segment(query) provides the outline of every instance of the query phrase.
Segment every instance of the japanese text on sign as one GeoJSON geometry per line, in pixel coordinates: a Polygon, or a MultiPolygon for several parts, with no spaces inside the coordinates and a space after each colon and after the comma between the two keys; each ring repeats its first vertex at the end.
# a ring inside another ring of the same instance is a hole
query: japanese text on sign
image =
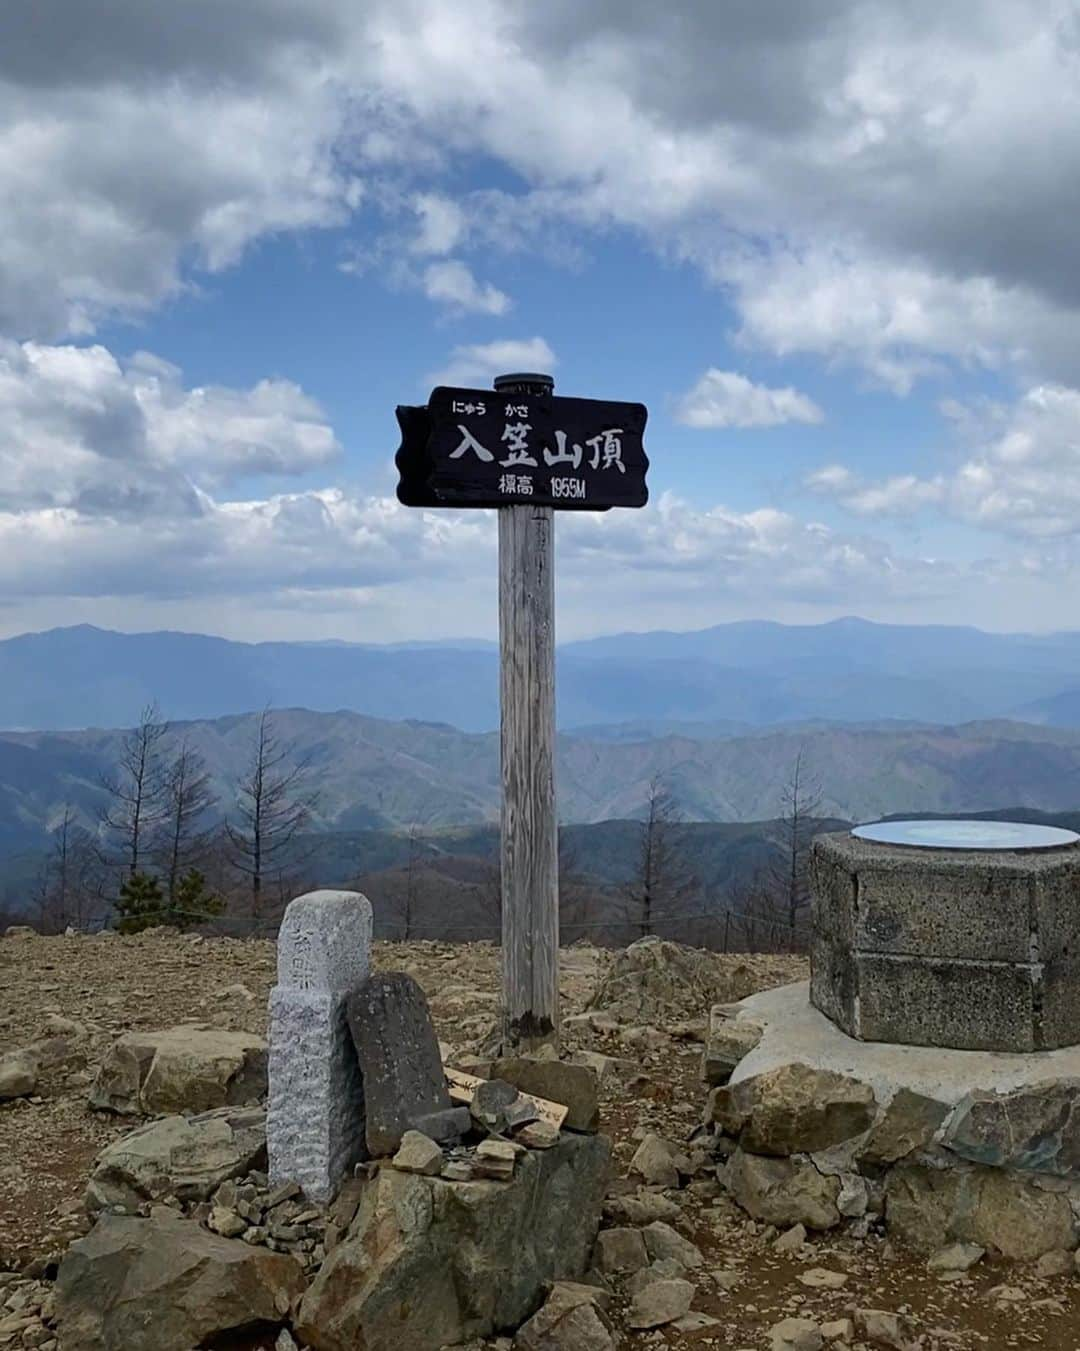
{"type": "Polygon", "coordinates": [[[398,494],[411,505],[499,506],[523,501],[572,509],[605,510],[612,506],[643,506],[648,497],[644,479],[648,464],[642,441],[647,413],[643,405],[546,396],[508,398],[477,391],[437,388],[425,408],[398,410],[405,438],[398,458],[403,478],[398,494]]]}

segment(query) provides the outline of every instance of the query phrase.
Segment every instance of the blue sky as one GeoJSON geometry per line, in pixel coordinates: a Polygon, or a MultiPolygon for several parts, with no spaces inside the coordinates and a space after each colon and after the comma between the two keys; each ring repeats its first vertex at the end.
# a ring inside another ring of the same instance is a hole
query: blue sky
{"type": "Polygon", "coordinates": [[[175,627],[240,636],[385,640],[494,633],[494,527],[490,514],[405,511],[394,502],[395,403],[420,401],[440,378],[485,384],[502,368],[550,367],[561,393],[647,402],[653,503],[644,511],[559,520],[559,626],[565,637],[647,627],[690,628],[748,616],[811,623],[849,614],[900,622],[969,622],[1000,630],[1075,627],[1080,523],[1080,243],[1069,223],[1080,206],[1080,20],[1073,0],[995,0],[955,18],[931,4],[862,0],[744,5],[551,4],[543,24],[525,0],[483,0],[468,16],[445,0],[349,5],[342,0],[194,0],[179,13],[112,0],[91,21],[72,0],[45,26],[17,6],[0,15],[0,426],[0,634],[81,621],[128,629],[175,627]]]}

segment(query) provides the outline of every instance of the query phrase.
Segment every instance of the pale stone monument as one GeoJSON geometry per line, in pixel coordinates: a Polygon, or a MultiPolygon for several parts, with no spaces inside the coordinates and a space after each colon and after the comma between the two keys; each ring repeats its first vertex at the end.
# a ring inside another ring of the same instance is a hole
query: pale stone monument
{"type": "Polygon", "coordinates": [[[372,926],[371,904],[359,893],[321,889],[293,900],[287,908],[278,937],[278,982],[270,995],[269,1076],[267,1143],[271,1181],[299,1183],[310,1201],[326,1203],[354,1164],[366,1157],[363,1082],[346,1018],[348,993],[366,979],[369,973],[372,926]]]}

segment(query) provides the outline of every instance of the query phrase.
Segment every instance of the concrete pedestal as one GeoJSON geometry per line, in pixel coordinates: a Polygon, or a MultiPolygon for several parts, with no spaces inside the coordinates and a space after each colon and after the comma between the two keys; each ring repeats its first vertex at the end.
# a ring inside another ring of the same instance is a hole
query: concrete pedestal
{"type": "Polygon", "coordinates": [[[1080,847],[1024,852],[943,851],[866,842],[845,833],[818,837],[811,852],[813,916],[811,1002],[848,1035],[862,1040],[974,1050],[1039,1051],[1080,1043],[1080,847]]]}

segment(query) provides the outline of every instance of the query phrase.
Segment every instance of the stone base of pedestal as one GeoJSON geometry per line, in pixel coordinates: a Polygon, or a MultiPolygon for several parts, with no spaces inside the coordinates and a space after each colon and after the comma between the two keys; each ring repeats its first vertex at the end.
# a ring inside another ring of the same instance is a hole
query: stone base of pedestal
{"type": "Polygon", "coordinates": [[[711,1091],[706,1112],[718,1152],[728,1157],[721,1175],[733,1198],[756,1219],[784,1227],[800,1223],[811,1229],[880,1226],[896,1239],[926,1252],[953,1242],[973,1243],[1013,1259],[1030,1259],[1052,1250],[1076,1248],[1080,1229],[1080,1046],[1033,1054],[976,1052],[862,1041],[849,1037],[809,1003],[807,983],[767,991],[713,1012],[711,1034],[718,1046],[706,1048],[705,1071],[715,1077],[717,1067],[740,1043],[752,1048],[734,1065],[729,1082],[711,1091]]]}
{"type": "Polygon", "coordinates": [[[552,1281],[578,1279],[586,1270],[600,1221],[610,1171],[611,1145],[605,1137],[564,1134],[552,1148],[520,1154],[511,1181],[452,1181],[384,1168],[367,1185],[351,1230],[328,1256],[301,1305],[296,1328],[306,1345],[321,1351],[341,1351],[362,1347],[371,1351],[436,1351],[514,1327],[535,1312],[552,1281]]]}
{"type": "Polygon", "coordinates": [[[1075,846],[1032,853],[943,851],[869,843],[845,833],[818,837],[812,849],[811,874],[814,897],[811,1001],[850,1036],[865,1040],[978,1050],[1035,1051],[1080,1043],[1080,851],[1075,846]]]}

